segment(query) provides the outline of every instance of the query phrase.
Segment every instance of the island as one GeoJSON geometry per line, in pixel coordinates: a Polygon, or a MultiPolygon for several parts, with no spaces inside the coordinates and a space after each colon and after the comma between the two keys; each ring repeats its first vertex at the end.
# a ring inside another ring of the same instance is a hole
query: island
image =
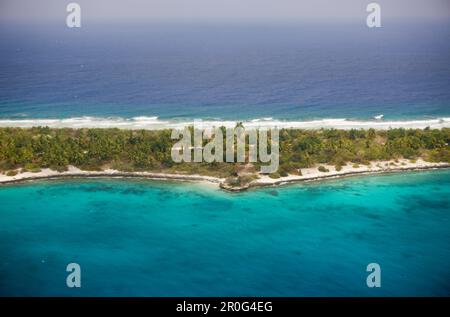
{"type": "Polygon", "coordinates": [[[450,167],[450,129],[408,129],[400,128],[383,130],[367,129],[351,129],[347,130],[331,129],[280,129],[279,134],[279,167],[276,173],[266,174],[259,172],[260,163],[229,163],[225,162],[199,163],[175,163],[171,157],[171,149],[175,142],[171,137],[171,129],[153,130],[128,130],[116,128],[83,128],[79,129],[39,127],[25,128],[10,127],[0,129],[0,183],[5,184],[40,179],[47,179],[63,177],[142,177],[154,179],[165,179],[185,181],[203,181],[217,184],[222,188],[229,191],[240,191],[259,186],[271,186],[301,181],[307,181],[361,174],[380,173],[426,169],[446,168],[450,167]]]}

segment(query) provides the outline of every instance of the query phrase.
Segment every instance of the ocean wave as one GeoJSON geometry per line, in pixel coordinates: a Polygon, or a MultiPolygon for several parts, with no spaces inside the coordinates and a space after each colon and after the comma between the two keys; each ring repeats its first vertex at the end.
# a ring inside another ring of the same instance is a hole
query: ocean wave
{"type": "MultiPolygon", "coordinates": [[[[264,118],[260,119],[238,120],[201,120],[202,128],[221,127],[235,127],[238,122],[242,122],[245,128],[286,128],[309,129],[331,128],[348,130],[349,129],[366,129],[371,128],[384,130],[392,128],[450,128],[450,118],[423,119],[409,120],[353,120],[342,118],[332,118],[303,121],[299,121],[279,120],[271,118],[264,118]]],[[[25,128],[41,126],[47,126],[53,128],[111,128],[134,129],[146,129],[151,130],[181,128],[191,125],[198,124],[198,120],[162,120],[155,116],[150,117],[142,116],[130,118],[112,117],[107,118],[87,116],[70,118],[56,119],[51,118],[45,119],[35,119],[31,118],[23,119],[0,119],[0,127],[21,127],[25,128]]]]}
{"type": "Polygon", "coordinates": [[[374,119],[379,120],[383,119],[384,115],[382,114],[378,115],[377,115],[373,117],[374,119]]]}
{"type": "Polygon", "coordinates": [[[275,120],[271,117],[266,117],[268,118],[263,118],[253,119],[249,121],[252,122],[260,122],[264,121],[266,122],[275,120]]]}

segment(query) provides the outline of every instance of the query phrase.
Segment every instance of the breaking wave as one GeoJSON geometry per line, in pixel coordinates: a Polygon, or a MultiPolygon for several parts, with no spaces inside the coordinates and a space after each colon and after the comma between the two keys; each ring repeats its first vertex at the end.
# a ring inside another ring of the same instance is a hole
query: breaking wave
{"type": "MultiPolygon", "coordinates": [[[[327,128],[344,129],[366,129],[371,128],[385,130],[391,128],[424,128],[428,127],[433,128],[450,128],[450,118],[406,120],[356,120],[337,118],[311,120],[307,121],[301,121],[279,120],[271,118],[259,118],[261,119],[238,120],[201,120],[203,128],[212,127],[234,127],[238,122],[242,122],[245,128],[271,128],[275,127],[282,128],[313,129],[327,128]]],[[[53,128],[110,128],[133,129],[149,129],[147,130],[180,128],[194,124],[194,120],[171,120],[173,119],[162,120],[155,116],[142,116],[130,118],[112,117],[100,117],[85,116],[59,119],[37,119],[31,118],[27,119],[23,118],[17,119],[0,119],[0,127],[21,127],[26,128],[40,126],[47,126],[53,128]]]]}

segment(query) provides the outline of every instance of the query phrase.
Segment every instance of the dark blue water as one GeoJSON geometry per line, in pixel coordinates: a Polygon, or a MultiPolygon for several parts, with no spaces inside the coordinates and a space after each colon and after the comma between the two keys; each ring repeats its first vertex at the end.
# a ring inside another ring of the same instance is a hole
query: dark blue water
{"type": "Polygon", "coordinates": [[[25,25],[2,24],[0,30],[0,118],[61,118],[87,116],[109,117],[157,116],[164,118],[248,119],[265,117],[300,120],[315,118],[351,118],[366,119],[382,113],[389,119],[436,118],[450,116],[450,23],[414,21],[399,23],[388,21],[379,29],[368,29],[364,22],[352,24],[269,24],[265,25],[213,24],[118,24],[84,23],[81,29],[69,29],[62,23],[25,25]]]}
{"type": "Polygon", "coordinates": [[[406,296],[450,296],[450,170],[380,176],[360,177],[326,182],[256,190],[239,194],[230,194],[207,185],[128,180],[83,180],[40,182],[0,187],[0,295],[24,295],[201,296],[349,296],[406,296]],[[66,264],[76,261],[81,267],[81,289],[66,288],[66,264]],[[373,262],[381,265],[381,288],[374,289],[366,287],[366,265],[373,262]]]}

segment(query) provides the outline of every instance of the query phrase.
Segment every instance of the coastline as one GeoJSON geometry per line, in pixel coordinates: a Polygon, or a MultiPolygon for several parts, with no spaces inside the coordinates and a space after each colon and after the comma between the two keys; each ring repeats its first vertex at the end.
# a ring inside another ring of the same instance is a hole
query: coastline
{"type": "MultiPolygon", "coordinates": [[[[363,165],[358,168],[353,168],[352,170],[351,164],[344,166],[341,171],[335,171],[334,166],[326,165],[322,165],[330,170],[330,172],[322,173],[324,172],[314,172],[309,175],[295,176],[291,175],[277,179],[271,179],[267,176],[256,181],[255,186],[261,187],[268,186],[279,186],[292,183],[305,182],[311,182],[332,179],[346,178],[351,176],[374,175],[392,173],[398,173],[412,171],[419,171],[443,169],[450,168],[450,163],[440,162],[442,163],[432,163],[418,160],[418,163],[410,163],[406,165],[382,167],[373,166],[374,161],[371,163],[371,167],[363,165]]],[[[303,174],[305,169],[302,168],[303,174]]],[[[316,170],[318,168],[310,168],[316,170]]],[[[387,160],[382,162],[388,162],[387,160]]]]}
{"type": "Polygon", "coordinates": [[[310,182],[331,179],[335,179],[359,175],[371,175],[389,173],[450,168],[450,163],[433,163],[424,161],[420,158],[416,162],[412,162],[402,159],[395,162],[394,160],[388,161],[374,161],[367,165],[363,165],[355,167],[350,163],[342,167],[341,171],[336,171],[335,166],[322,164],[329,171],[320,173],[318,166],[314,167],[301,169],[302,175],[289,175],[285,177],[275,178],[271,178],[266,175],[261,175],[256,179],[245,185],[241,186],[230,186],[226,184],[224,178],[220,178],[208,176],[192,174],[178,174],[143,172],[124,172],[112,169],[108,169],[101,171],[85,171],[73,166],[69,166],[67,171],[61,172],[55,171],[47,168],[35,173],[29,172],[20,173],[14,176],[7,176],[4,174],[0,174],[0,185],[4,185],[22,183],[32,181],[71,178],[141,178],[153,180],[190,181],[197,182],[202,182],[208,184],[213,184],[226,191],[231,192],[241,192],[253,188],[275,186],[304,182],[310,182]]]}
{"type": "MultiPolygon", "coordinates": [[[[406,118],[402,119],[374,118],[361,119],[341,118],[322,118],[299,120],[292,120],[273,118],[235,119],[201,119],[203,128],[223,127],[230,128],[234,128],[238,123],[242,123],[247,129],[263,128],[296,129],[316,130],[319,129],[338,129],[342,130],[359,129],[367,129],[371,128],[379,130],[387,130],[393,128],[418,129],[423,129],[427,127],[434,129],[450,128],[450,117],[442,116],[443,117],[425,118],[406,118]]],[[[141,116],[129,118],[115,117],[108,117],[80,116],[79,117],[59,118],[0,118],[0,127],[4,128],[8,127],[25,128],[44,126],[51,128],[71,128],[75,129],[86,128],[115,128],[131,130],[137,130],[141,129],[146,130],[181,129],[187,126],[193,125],[196,120],[192,119],[178,120],[180,119],[161,119],[156,116],[141,116]]]]}
{"type": "Polygon", "coordinates": [[[205,182],[207,183],[218,184],[225,180],[223,179],[209,176],[198,175],[158,173],[148,172],[125,172],[112,169],[108,169],[101,171],[85,171],[73,166],[69,166],[67,171],[61,172],[56,171],[46,168],[37,173],[29,172],[20,173],[14,176],[8,176],[0,173],[0,185],[5,184],[12,184],[38,180],[74,178],[100,178],[104,177],[117,178],[143,178],[157,180],[189,181],[205,182]]]}

